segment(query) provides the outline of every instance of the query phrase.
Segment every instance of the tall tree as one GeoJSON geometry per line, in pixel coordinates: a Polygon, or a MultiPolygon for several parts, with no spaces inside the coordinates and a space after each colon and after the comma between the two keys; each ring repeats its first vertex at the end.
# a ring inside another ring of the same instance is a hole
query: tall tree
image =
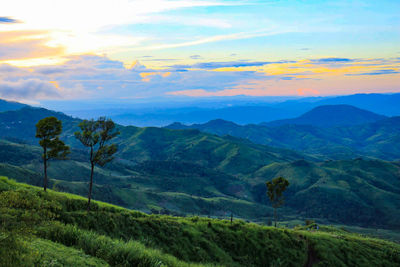
{"type": "Polygon", "coordinates": [[[47,178],[47,172],[48,162],[51,158],[64,160],[70,152],[69,147],[65,145],[65,143],[59,139],[59,135],[61,134],[62,130],[62,122],[55,117],[48,117],[38,121],[36,125],[36,137],[40,139],[39,142],[40,146],[43,148],[43,152],[42,156],[44,169],[44,184],[43,182],[44,191],[46,191],[48,179],[47,178]]]}
{"type": "Polygon", "coordinates": [[[267,194],[274,209],[274,212],[275,228],[277,224],[277,208],[278,208],[284,204],[284,198],[283,193],[287,188],[289,185],[289,181],[282,177],[279,177],[275,178],[270,181],[266,182],[267,190],[267,194]]]}
{"type": "Polygon", "coordinates": [[[88,200],[87,210],[90,211],[90,204],[92,196],[93,178],[95,165],[103,166],[114,159],[113,155],[117,152],[117,146],[114,144],[105,144],[120,133],[115,130],[115,123],[110,119],[106,119],[105,117],[101,117],[97,120],[83,120],[79,125],[80,131],[75,132],[75,136],[82,144],[90,149],[90,158],[91,170],[89,187],[88,200]]]}

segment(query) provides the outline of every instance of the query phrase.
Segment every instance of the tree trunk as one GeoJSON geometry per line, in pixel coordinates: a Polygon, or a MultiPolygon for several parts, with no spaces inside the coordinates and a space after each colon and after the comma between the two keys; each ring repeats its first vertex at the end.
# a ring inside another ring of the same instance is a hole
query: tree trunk
{"type": "Polygon", "coordinates": [[[277,227],[277,215],[276,208],[274,208],[274,215],[275,223],[275,227],[277,227]]]}
{"type": "Polygon", "coordinates": [[[87,211],[91,210],[90,209],[90,205],[92,192],[93,180],[94,168],[94,164],[95,163],[91,162],[91,173],[90,178],[89,191],[88,198],[87,211]]]}
{"type": "Polygon", "coordinates": [[[89,191],[88,198],[87,211],[91,210],[90,209],[90,206],[92,190],[93,180],[94,168],[93,151],[93,147],[91,147],[90,162],[91,160],[91,173],[90,178],[89,191]]]}
{"type": "Polygon", "coordinates": [[[43,159],[44,167],[44,180],[43,182],[44,190],[46,193],[47,185],[47,150],[45,146],[44,151],[43,159]]]}

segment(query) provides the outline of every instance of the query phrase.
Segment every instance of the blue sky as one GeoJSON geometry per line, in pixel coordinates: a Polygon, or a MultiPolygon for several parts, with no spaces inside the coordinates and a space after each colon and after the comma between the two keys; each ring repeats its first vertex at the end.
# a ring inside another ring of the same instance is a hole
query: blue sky
{"type": "Polygon", "coordinates": [[[399,92],[400,24],[400,1],[246,1],[146,0],[86,1],[16,0],[0,4],[0,66],[0,70],[13,68],[13,72],[0,72],[0,98],[27,101],[23,96],[28,89],[32,93],[28,100],[39,102],[44,99],[114,98],[193,97],[247,95],[255,96],[280,95],[327,95],[378,92],[399,92]],[[56,73],[41,74],[42,69],[59,69],[56,73]],[[344,58],[348,61],[332,60],[323,60],[344,58]],[[105,64],[93,64],[94,60],[105,64]],[[103,81],[102,77],[107,77],[107,84],[103,81]]]}

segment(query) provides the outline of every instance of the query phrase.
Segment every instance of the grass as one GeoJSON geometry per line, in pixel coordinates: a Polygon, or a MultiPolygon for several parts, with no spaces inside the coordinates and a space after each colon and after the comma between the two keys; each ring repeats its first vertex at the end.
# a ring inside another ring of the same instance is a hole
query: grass
{"type": "Polygon", "coordinates": [[[39,266],[64,266],[68,267],[83,266],[110,266],[107,262],[97,257],[91,256],[87,254],[83,251],[79,249],[73,247],[69,247],[64,245],[60,243],[56,243],[49,240],[38,238],[34,238],[36,239],[31,240],[27,246],[30,251],[36,255],[37,255],[35,263],[39,266]]]}
{"type": "MultiPolygon", "coordinates": [[[[27,262],[39,262],[45,266],[105,266],[109,265],[114,266],[295,266],[304,265],[310,262],[316,266],[398,266],[400,262],[400,245],[394,243],[349,232],[335,227],[321,226],[316,230],[312,227],[300,227],[292,229],[268,227],[235,219],[232,224],[229,220],[211,219],[197,216],[184,218],[162,215],[147,215],[143,213],[96,201],[93,202],[91,212],[86,212],[86,199],[75,195],[51,191],[45,193],[39,188],[18,183],[6,178],[0,178],[1,220],[0,234],[14,236],[18,240],[12,250],[27,262]],[[14,222],[36,217],[27,224],[21,224],[20,229],[13,224],[11,228],[5,227],[10,217],[14,222]]],[[[7,244],[0,243],[1,251],[5,251],[7,244]]],[[[15,263],[15,257],[8,262],[15,263]]]]}

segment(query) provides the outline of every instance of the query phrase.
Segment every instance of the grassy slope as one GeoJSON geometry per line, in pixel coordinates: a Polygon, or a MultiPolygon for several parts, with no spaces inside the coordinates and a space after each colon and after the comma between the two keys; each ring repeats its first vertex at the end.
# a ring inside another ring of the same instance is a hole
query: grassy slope
{"type": "Polygon", "coordinates": [[[365,237],[329,227],[323,227],[319,230],[310,231],[305,228],[299,228],[294,230],[260,226],[256,224],[236,221],[232,224],[227,221],[194,217],[184,218],[165,216],[151,216],[95,201],[91,212],[85,212],[85,199],[71,194],[52,192],[44,193],[38,188],[16,183],[5,178],[0,178],[0,197],[2,201],[2,208],[6,207],[6,212],[2,212],[1,220],[6,214],[14,215],[23,210],[23,214],[35,213],[52,214],[48,219],[30,227],[35,230],[30,238],[28,250],[36,251],[39,263],[47,262],[53,257],[58,262],[66,265],[76,263],[101,265],[107,263],[111,265],[128,266],[136,265],[145,266],[194,266],[198,264],[215,264],[219,266],[297,266],[308,263],[315,266],[397,266],[400,262],[400,245],[377,239],[365,237]]]}
{"type": "Polygon", "coordinates": [[[37,265],[44,266],[68,266],[72,267],[79,266],[109,266],[109,264],[103,260],[96,257],[85,254],[82,250],[73,247],[69,247],[62,244],[51,241],[46,239],[38,238],[34,238],[25,243],[30,253],[39,257],[35,259],[37,265]]]}
{"type": "MultiPolygon", "coordinates": [[[[229,216],[232,211],[236,216],[248,219],[267,221],[272,214],[265,193],[265,182],[281,174],[291,181],[287,202],[289,209],[284,212],[285,218],[289,215],[327,219],[335,223],[353,224],[368,223],[368,227],[397,227],[400,220],[399,178],[400,173],[398,164],[381,161],[366,161],[364,165],[358,164],[357,160],[316,163],[298,161],[302,156],[290,151],[252,144],[245,140],[202,133],[196,130],[174,130],[155,128],[121,127],[121,135],[116,139],[120,148],[117,159],[104,169],[96,168],[94,198],[130,208],[139,209],[143,211],[179,214],[198,214],[216,216],[229,216]],[[370,165],[375,168],[366,168],[370,165]]],[[[1,165],[0,173],[30,184],[41,185],[41,180],[38,174],[42,172],[39,147],[26,144],[19,144],[9,141],[0,141],[0,162],[17,166],[1,165]]],[[[37,143],[34,137],[34,122],[41,117],[55,115],[64,121],[65,137],[72,145],[77,145],[72,133],[78,121],[62,114],[42,109],[24,109],[19,111],[0,113],[1,135],[13,135],[37,143]]],[[[50,162],[49,174],[52,179],[51,187],[59,190],[83,195],[87,194],[87,179],[90,169],[87,163],[87,152],[74,149],[70,160],[50,162]]],[[[384,145],[384,136],[377,134],[375,138],[384,145]]],[[[359,136],[367,136],[371,129],[359,132],[359,136]]],[[[308,137],[302,138],[306,144],[308,137]]],[[[387,127],[397,124],[388,123],[387,127]]],[[[283,132],[278,136],[284,136],[283,132]]]]}
{"type": "Polygon", "coordinates": [[[260,125],[247,125],[241,126],[230,122],[219,120],[211,121],[204,124],[196,124],[189,126],[184,126],[177,124],[169,126],[175,129],[198,129],[204,132],[213,133],[222,136],[228,134],[240,138],[244,138],[250,140],[255,143],[274,146],[288,149],[292,149],[304,153],[317,155],[321,158],[332,159],[345,159],[353,158],[360,155],[388,160],[396,160],[400,159],[400,146],[398,145],[400,140],[400,117],[394,117],[375,122],[349,126],[324,128],[311,125],[285,125],[273,127],[269,127],[260,125]]]}
{"type": "MultiPolygon", "coordinates": [[[[232,211],[235,216],[255,220],[267,221],[272,213],[265,195],[265,181],[278,176],[287,177],[291,184],[287,196],[287,210],[283,211],[286,221],[291,214],[297,217],[327,219],[332,223],[357,224],[366,227],[397,227],[400,220],[400,184],[399,180],[400,164],[376,160],[327,161],[320,163],[314,163],[302,160],[290,162],[275,162],[264,165],[251,174],[234,176],[220,170],[218,165],[212,169],[215,156],[211,156],[206,163],[193,164],[182,160],[188,154],[177,155],[174,161],[170,161],[169,154],[157,151],[152,154],[158,161],[145,161],[135,165],[125,164],[119,160],[109,165],[107,169],[96,168],[94,198],[127,207],[153,213],[194,214],[228,217],[232,211]]],[[[0,141],[0,161],[11,163],[0,164],[0,174],[34,185],[42,185],[40,174],[42,166],[39,160],[40,151],[38,147],[25,144],[16,144],[9,141],[0,141]]],[[[49,173],[52,178],[50,188],[86,196],[87,192],[87,179],[90,170],[87,162],[81,162],[83,156],[75,151],[71,156],[71,160],[51,162],[49,173]]],[[[241,162],[246,162],[245,152],[250,150],[246,146],[246,150],[239,155],[241,162]]],[[[192,160],[196,163],[202,157],[194,152],[192,160]]],[[[136,145],[146,151],[152,150],[142,143],[136,145]]],[[[178,143],[188,141],[187,137],[174,141],[178,143]]],[[[208,136],[212,139],[202,141],[212,145],[213,136],[208,136]]],[[[200,154],[202,147],[192,149],[200,154]]],[[[128,149],[136,149],[132,143],[128,149]]],[[[194,134],[193,140],[197,140],[198,135],[194,134]]],[[[168,138],[164,137],[163,142],[167,143],[168,138]]],[[[240,164],[235,168],[240,171],[240,164]]]]}
{"type": "MultiPolygon", "coordinates": [[[[250,191],[243,182],[232,176],[219,171],[188,163],[180,162],[152,161],[142,163],[134,166],[122,165],[117,161],[108,165],[106,169],[96,168],[95,179],[94,198],[131,208],[139,209],[148,212],[155,211],[180,213],[223,215],[228,212],[247,218],[252,218],[264,216],[270,208],[239,197],[250,191]]],[[[38,147],[26,144],[18,144],[7,141],[0,141],[0,169],[0,174],[16,179],[21,182],[37,185],[42,185],[42,164],[39,159],[41,151],[38,147]]],[[[49,174],[51,178],[50,183],[50,188],[54,188],[60,191],[70,192],[85,196],[87,192],[87,179],[90,173],[90,167],[86,162],[82,162],[78,155],[72,153],[70,161],[54,161],[50,162],[49,174]]]]}
{"type": "MultiPolygon", "coordinates": [[[[305,161],[298,161],[290,163],[274,163],[259,170],[256,175],[261,187],[264,182],[264,177],[272,177],[281,176],[288,177],[291,185],[288,191],[287,204],[292,207],[302,211],[304,216],[326,218],[332,221],[340,222],[346,220],[360,223],[371,227],[384,224],[391,225],[395,228],[400,228],[400,206],[400,164],[392,163],[376,160],[359,160],[328,161],[320,163],[312,163],[305,161]]],[[[257,178],[253,182],[257,184],[257,178]]]]}

